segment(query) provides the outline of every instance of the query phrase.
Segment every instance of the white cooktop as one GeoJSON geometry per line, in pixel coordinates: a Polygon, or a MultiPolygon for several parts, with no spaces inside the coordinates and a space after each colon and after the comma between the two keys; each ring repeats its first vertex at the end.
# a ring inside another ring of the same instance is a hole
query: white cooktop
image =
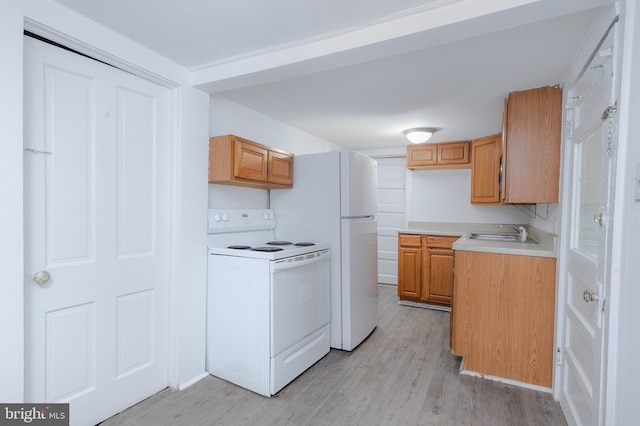
{"type": "Polygon", "coordinates": [[[313,252],[328,249],[329,245],[324,243],[312,241],[276,240],[275,236],[276,220],[275,212],[271,209],[210,209],[208,213],[208,247],[210,255],[220,255],[260,259],[275,260],[302,255],[313,252]]]}

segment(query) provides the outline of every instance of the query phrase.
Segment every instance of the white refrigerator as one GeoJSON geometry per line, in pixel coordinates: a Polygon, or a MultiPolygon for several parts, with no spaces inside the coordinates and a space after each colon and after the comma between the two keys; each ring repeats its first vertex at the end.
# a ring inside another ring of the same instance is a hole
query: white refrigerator
{"type": "Polygon", "coordinates": [[[373,331],[377,324],[378,289],[377,276],[377,163],[369,157],[353,151],[333,151],[324,153],[294,156],[294,184],[292,189],[270,189],[270,207],[276,211],[276,238],[286,240],[328,242],[331,247],[331,347],[351,351],[373,331]]]}

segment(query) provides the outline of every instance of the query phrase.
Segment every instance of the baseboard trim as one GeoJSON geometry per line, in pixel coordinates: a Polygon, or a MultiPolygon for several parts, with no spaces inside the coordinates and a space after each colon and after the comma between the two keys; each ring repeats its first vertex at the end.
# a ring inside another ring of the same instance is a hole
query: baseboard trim
{"type": "Polygon", "coordinates": [[[450,307],[435,305],[424,303],[413,302],[409,301],[399,300],[398,303],[400,305],[415,307],[423,308],[442,311],[448,312],[452,312],[450,307]]]}
{"type": "Polygon", "coordinates": [[[467,370],[464,369],[464,358],[460,365],[459,375],[463,375],[472,376],[507,384],[542,392],[552,393],[552,388],[550,388],[510,379],[485,374],[467,370]]]}
{"type": "Polygon", "coordinates": [[[178,390],[181,391],[187,388],[205,378],[209,376],[210,374],[206,372],[204,372],[199,375],[188,381],[178,386],[178,390]]]}

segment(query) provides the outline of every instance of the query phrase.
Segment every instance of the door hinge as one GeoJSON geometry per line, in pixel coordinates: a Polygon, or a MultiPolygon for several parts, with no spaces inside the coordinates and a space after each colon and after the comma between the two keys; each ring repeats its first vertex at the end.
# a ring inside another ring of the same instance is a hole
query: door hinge
{"type": "Polygon", "coordinates": [[[605,120],[611,118],[617,111],[617,101],[612,105],[607,107],[603,112],[601,116],[601,120],[605,120]]]}

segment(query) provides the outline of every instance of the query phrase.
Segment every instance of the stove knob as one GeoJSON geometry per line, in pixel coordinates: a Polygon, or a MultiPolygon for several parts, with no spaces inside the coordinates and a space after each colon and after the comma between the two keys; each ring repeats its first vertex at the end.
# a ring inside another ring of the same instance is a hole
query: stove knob
{"type": "Polygon", "coordinates": [[[222,214],[222,219],[224,222],[228,221],[229,218],[227,214],[225,213],[222,214]]]}
{"type": "Polygon", "coordinates": [[[264,220],[268,220],[269,218],[269,214],[268,212],[264,212],[262,215],[262,217],[264,220]]]}
{"type": "Polygon", "coordinates": [[[213,216],[213,220],[216,222],[219,222],[221,218],[220,214],[219,213],[215,213],[213,216]]]}

